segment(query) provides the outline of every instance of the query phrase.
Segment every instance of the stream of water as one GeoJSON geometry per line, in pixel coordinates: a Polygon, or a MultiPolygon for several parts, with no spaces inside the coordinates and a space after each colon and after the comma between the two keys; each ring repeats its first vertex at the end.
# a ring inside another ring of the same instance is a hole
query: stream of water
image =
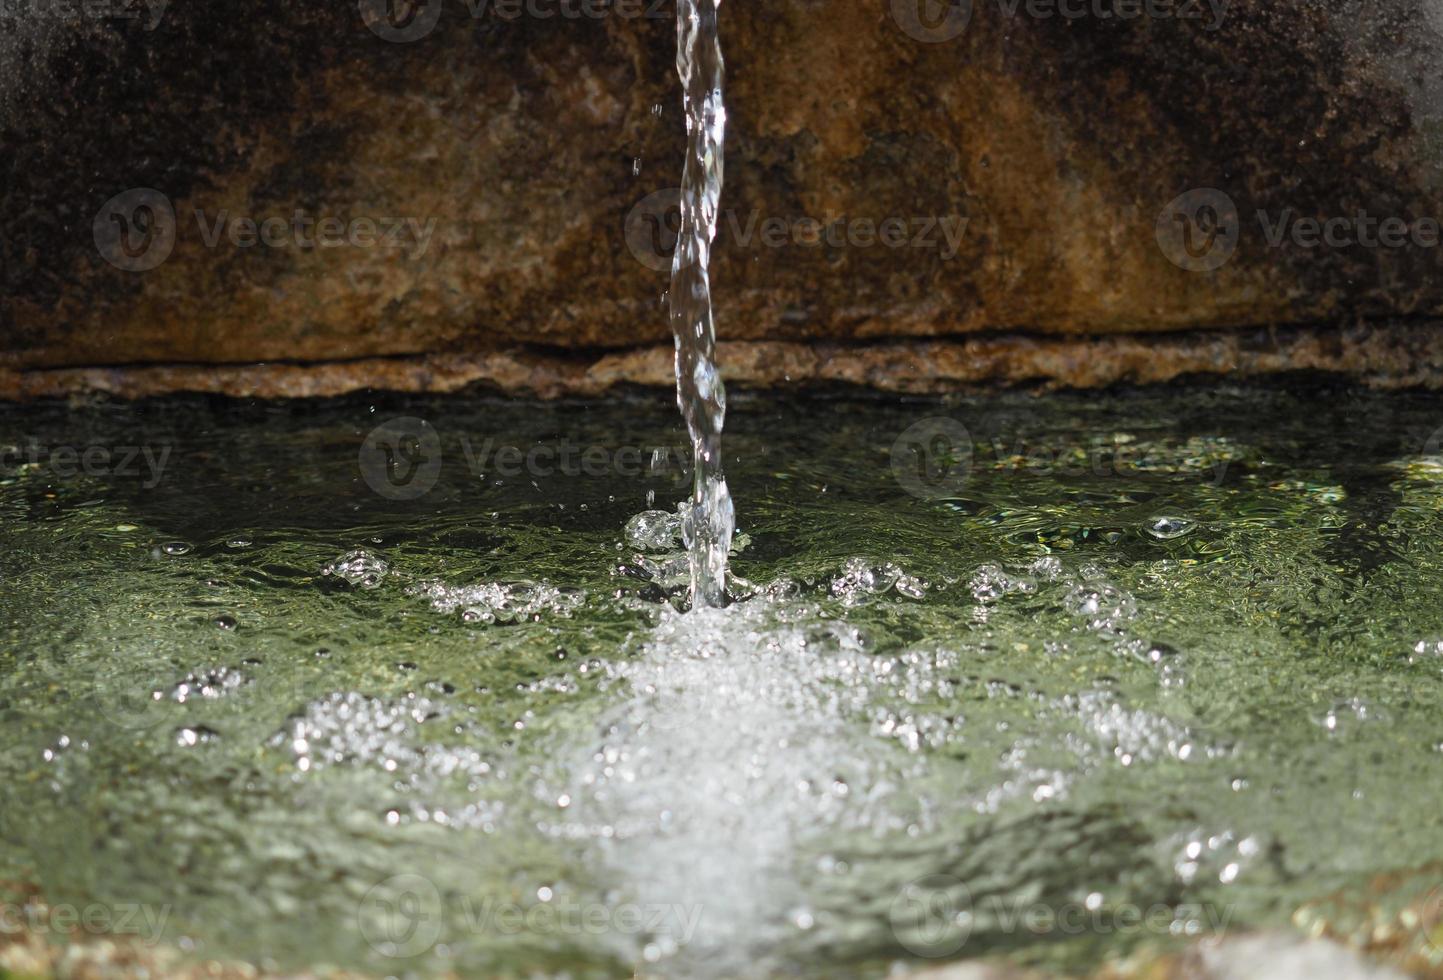
{"type": "Polygon", "coordinates": [[[691,589],[694,607],[720,606],[726,602],[726,567],[734,529],[733,505],[723,471],[721,437],[726,411],[725,388],[718,372],[709,267],[723,185],[726,118],[723,95],[724,66],[717,25],[719,0],[679,0],[677,68],[682,85],[688,138],[680,200],[681,226],[673,262],[669,302],[671,323],[675,339],[678,402],[687,424],[693,450],[694,482],[690,504],[685,510],[684,529],[689,551],[691,589]]]}

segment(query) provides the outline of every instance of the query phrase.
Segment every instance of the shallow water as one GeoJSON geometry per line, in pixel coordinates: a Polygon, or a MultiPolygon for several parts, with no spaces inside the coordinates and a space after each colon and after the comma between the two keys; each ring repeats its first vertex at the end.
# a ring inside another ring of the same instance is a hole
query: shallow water
{"type": "Polygon", "coordinates": [[[688,496],[690,453],[667,398],[544,406],[452,397],[249,406],[185,400],[0,409],[0,670],[0,879],[30,881],[52,902],[109,913],[112,931],[281,969],[332,963],[385,974],[455,969],[464,975],[878,975],[894,962],[995,955],[1065,971],[1093,966],[1104,954],[1231,929],[1285,925],[1300,902],[1443,858],[1437,818],[1443,684],[1443,410],[1431,399],[1331,391],[1178,391],[905,403],[848,398],[740,401],[733,406],[726,459],[739,505],[732,606],[679,615],[688,577],[674,506],[688,496]]]}

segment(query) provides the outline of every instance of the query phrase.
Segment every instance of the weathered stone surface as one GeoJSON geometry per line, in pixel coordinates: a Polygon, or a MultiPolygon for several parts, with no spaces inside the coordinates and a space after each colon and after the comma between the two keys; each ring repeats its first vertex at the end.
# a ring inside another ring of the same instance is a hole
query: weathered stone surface
{"type": "MultiPolygon", "coordinates": [[[[916,395],[1005,386],[1047,388],[1096,388],[1116,384],[1161,384],[1185,378],[1243,380],[1297,372],[1344,375],[1374,387],[1443,389],[1443,331],[1433,325],[1217,331],[1148,336],[1064,337],[989,336],[964,339],[905,340],[853,345],[824,341],[732,341],[718,345],[728,384],[745,388],[795,388],[807,386],[852,386],[916,395]]],[[[672,348],[652,346],[580,357],[536,348],[287,364],[149,365],[0,370],[0,399],[21,400],[98,392],[129,399],[182,391],[265,398],[328,397],[366,389],[451,393],[471,386],[543,398],[602,395],[628,386],[673,387],[672,348]]]]}
{"type": "MultiPolygon", "coordinates": [[[[676,179],[682,143],[670,5],[640,0],[614,8],[573,0],[527,0],[513,19],[504,6],[417,0],[419,39],[392,43],[363,3],[300,2],[267,9],[201,0],[166,7],[153,31],[143,19],[37,25],[21,17],[0,45],[7,92],[0,129],[0,366],[15,371],[77,366],[334,362],[416,355],[548,358],[550,349],[617,350],[664,342],[667,330],[642,201],[676,179]],[[137,187],[156,190],[175,212],[173,249],[155,269],[126,272],[103,259],[94,229],[135,217],[137,187]],[[436,221],[425,248],[404,229],[401,247],[304,247],[291,225],[298,211],[314,239],[320,219],[436,221]],[[238,247],[228,235],[238,219],[284,218],[283,245],[238,247]]],[[[1001,332],[1024,339],[992,364],[999,373],[1052,344],[1046,337],[1299,324],[1337,324],[1443,312],[1438,247],[1271,247],[1258,215],[1419,220],[1443,214],[1431,129],[1440,42],[1421,0],[1325,5],[1306,0],[1234,0],[1220,16],[1204,2],[1200,20],[1096,15],[1113,3],[1068,4],[1079,18],[979,0],[959,36],[933,44],[918,40],[917,0],[775,0],[724,6],[732,120],[727,193],[715,274],[720,334],[731,341],[859,341],[1001,332]],[[1223,191],[1238,209],[1236,254],[1212,272],[1179,269],[1158,244],[1157,219],[1180,193],[1205,186],[1223,191]],[[908,221],[908,245],[865,244],[862,223],[908,221]],[[852,234],[852,244],[795,244],[811,218],[852,234]],[[954,255],[940,225],[916,248],[909,240],[932,219],[967,220],[954,255]],[[779,247],[766,244],[767,219],[790,222],[779,247]]],[[[1162,376],[1195,369],[1196,353],[1243,342],[1209,339],[1162,376]]],[[[636,354],[636,371],[651,372],[652,356],[636,354]]]]}

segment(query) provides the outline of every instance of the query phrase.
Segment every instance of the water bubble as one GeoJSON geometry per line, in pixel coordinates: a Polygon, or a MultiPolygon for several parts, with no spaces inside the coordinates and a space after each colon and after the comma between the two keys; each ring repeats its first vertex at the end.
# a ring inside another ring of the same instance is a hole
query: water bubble
{"type": "Polygon", "coordinates": [[[1337,702],[1314,720],[1331,735],[1342,735],[1355,733],[1364,723],[1379,720],[1384,717],[1382,712],[1364,700],[1356,697],[1351,697],[1337,702]]]}
{"type": "Polygon", "coordinates": [[[1195,521],[1184,517],[1166,516],[1158,516],[1149,520],[1145,526],[1146,533],[1159,540],[1170,540],[1182,537],[1194,530],[1197,525],[1195,521]]]}
{"type": "Polygon", "coordinates": [[[249,678],[238,671],[228,667],[219,667],[192,673],[173,686],[167,695],[169,700],[182,704],[194,699],[213,700],[221,698],[249,682],[249,678]]]}
{"type": "Polygon", "coordinates": [[[568,617],[585,602],[585,594],[577,590],[558,588],[543,582],[487,583],[472,586],[454,587],[438,582],[426,582],[408,588],[408,594],[425,596],[435,611],[445,613],[460,612],[463,621],[469,623],[508,623],[538,620],[544,613],[568,617]]]}
{"type": "Polygon", "coordinates": [[[251,547],[253,543],[249,537],[239,536],[228,539],[226,543],[226,547],[239,550],[251,547]]]}
{"type": "Polygon", "coordinates": [[[1150,643],[1139,651],[1137,655],[1144,662],[1156,666],[1168,661],[1177,656],[1178,652],[1172,647],[1164,643],[1150,643]]]}
{"type": "Polygon", "coordinates": [[[1064,570],[1060,559],[1054,556],[1045,556],[1033,562],[1028,569],[1029,573],[1041,581],[1049,582],[1054,581],[1062,575],[1064,570]]]}
{"type": "Polygon", "coordinates": [[[1008,573],[1002,566],[995,564],[988,564],[978,567],[969,583],[969,588],[975,600],[980,603],[987,604],[994,603],[1009,595],[1036,593],[1037,583],[1026,575],[1014,576],[1008,573]]]}
{"type": "Polygon", "coordinates": [[[1071,615],[1088,618],[1087,628],[1098,632],[1111,633],[1119,632],[1126,623],[1136,615],[1136,602],[1130,594],[1108,583],[1090,582],[1074,586],[1064,598],[1064,607],[1071,615]]]}
{"type": "Polygon", "coordinates": [[[1430,639],[1418,640],[1414,645],[1408,658],[1409,662],[1415,663],[1443,658],[1443,639],[1430,639]]]}
{"type": "Polygon", "coordinates": [[[214,620],[214,625],[223,630],[228,631],[234,631],[237,627],[238,623],[234,617],[227,615],[221,615],[214,620]]]}
{"type": "Polygon", "coordinates": [[[649,510],[632,517],[625,526],[624,531],[628,545],[643,551],[671,551],[679,546],[682,533],[682,514],[659,510],[649,510]]]}
{"type": "Polygon", "coordinates": [[[378,588],[390,570],[388,563],[379,557],[360,549],[345,554],[321,568],[321,575],[334,576],[362,589],[369,590],[378,588]]]}
{"type": "Polygon", "coordinates": [[[1155,668],[1162,686],[1168,688],[1182,688],[1186,682],[1184,668],[1187,662],[1187,657],[1168,644],[1159,642],[1144,643],[1139,642],[1131,644],[1132,655],[1137,659],[1155,668]]]}
{"type": "Polygon", "coordinates": [[[841,574],[830,583],[830,592],[848,606],[854,606],[895,589],[899,594],[910,598],[919,599],[924,597],[928,588],[927,583],[919,578],[907,574],[896,564],[889,562],[874,564],[864,558],[851,558],[845,563],[841,574]]]}
{"type": "Polygon", "coordinates": [[[179,541],[173,541],[162,544],[160,550],[165,554],[169,556],[181,556],[187,554],[192,550],[192,546],[187,543],[179,541]]]}
{"type": "Polygon", "coordinates": [[[219,740],[220,736],[218,732],[204,725],[199,725],[179,728],[175,731],[175,742],[182,747],[194,747],[198,745],[208,744],[219,740]]]}

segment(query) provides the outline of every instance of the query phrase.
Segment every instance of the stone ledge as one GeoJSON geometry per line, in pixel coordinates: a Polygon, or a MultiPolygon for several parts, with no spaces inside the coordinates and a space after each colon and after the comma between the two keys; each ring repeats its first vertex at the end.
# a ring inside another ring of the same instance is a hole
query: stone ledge
{"type": "MultiPolygon", "coordinates": [[[[1333,375],[1377,388],[1443,390],[1443,332],[1430,322],[1369,324],[1345,329],[1329,326],[1096,337],[1045,337],[1015,334],[857,344],[750,341],[724,342],[718,346],[725,377],[736,387],[777,389],[797,386],[844,385],[902,394],[939,394],[983,387],[1099,388],[1115,384],[1161,384],[1192,376],[1238,380],[1301,372],[1333,375]]],[[[128,399],[197,391],[233,397],[286,398],[331,397],[368,389],[423,393],[449,393],[476,386],[509,394],[545,398],[598,396],[629,386],[669,388],[674,384],[671,347],[655,346],[586,356],[533,348],[301,363],[167,364],[36,369],[0,368],[0,400],[21,400],[99,393],[128,399]]]]}

